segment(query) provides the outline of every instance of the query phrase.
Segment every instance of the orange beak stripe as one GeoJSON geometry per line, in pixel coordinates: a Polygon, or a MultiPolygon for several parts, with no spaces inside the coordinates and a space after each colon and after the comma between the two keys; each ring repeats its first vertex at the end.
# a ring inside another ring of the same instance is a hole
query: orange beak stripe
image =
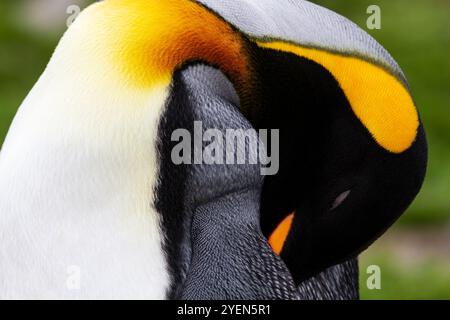
{"type": "Polygon", "coordinates": [[[272,233],[270,237],[269,238],[269,243],[273,250],[277,255],[280,255],[292,225],[293,220],[294,216],[294,212],[293,214],[288,215],[277,227],[272,233]]]}

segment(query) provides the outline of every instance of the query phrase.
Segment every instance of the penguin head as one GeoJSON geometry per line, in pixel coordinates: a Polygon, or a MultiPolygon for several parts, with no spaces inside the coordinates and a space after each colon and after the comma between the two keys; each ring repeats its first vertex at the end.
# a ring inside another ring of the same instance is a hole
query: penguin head
{"type": "Polygon", "coordinates": [[[275,249],[286,262],[297,283],[335,264],[356,256],[384,232],[407,208],[419,191],[424,178],[427,156],[425,135],[409,91],[402,78],[398,79],[381,67],[353,58],[335,56],[337,66],[344,66],[346,75],[341,77],[333,69],[312,59],[303,58],[280,51],[264,52],[285,67],[270,68],[265,78],[287,75],[291,82],[281,84],[270,80],[270,90],[265,100],[272,104],[278,103],[278,110],[286,117],[282,119],[272,113],[262,120],[265,125],[274,121],[280,128],[280,170],[277,175],[266,177],[262,199],[262,229],[275,249]],[[352,90],[359,90],[366,100],[352,99],[352,90]],[[352,64],[356,64],[357,79],[352,79],[352,64]],[[356,88],[347,88],[349,80],[356,88]],[[366,82],[366,75],[375,85],[366,82]],[[364,66],[372,70],[364,72],[364,66]],[[370,87],[370,92],[363,91],[370,87]]]}

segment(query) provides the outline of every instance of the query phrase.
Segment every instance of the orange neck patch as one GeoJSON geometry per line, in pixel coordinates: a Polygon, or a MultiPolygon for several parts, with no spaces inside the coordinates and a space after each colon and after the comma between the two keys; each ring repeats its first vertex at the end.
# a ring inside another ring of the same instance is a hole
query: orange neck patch
{"type": "Polygon", "coordinates": [[[125,76],[133,85],[146,88],[159,84],[170,84],[174,71],[188,61],[201,60],[216,66],[226,73],[238,86],[248,84],[250,76],[249,65],[244,48],[245,44],[241,35],[233,30],[228,24],[202,6],[190,0],[108,0],[93,5],[89,12],[90,18],[103,29],[99,42],[108,46],[101,51],[108,53],[114,60],[113,66],[117,66],[121,74],[125,76]]]}

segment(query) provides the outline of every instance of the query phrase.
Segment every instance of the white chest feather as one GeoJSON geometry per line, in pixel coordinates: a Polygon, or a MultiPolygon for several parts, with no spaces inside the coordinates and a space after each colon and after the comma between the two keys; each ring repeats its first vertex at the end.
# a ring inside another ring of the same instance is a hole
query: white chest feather
{"type": "Polygon", "coordinates": [[[112,86],[110,79],[99,84],[100,78],[108,78],[108,73],[97,76],[95,70],[90,73],[69,69],[76,65],[83,69],[83,63],[74,63],[63,69],[58,51],[46,71],[22,105],[0,153],[0,298],[164,298],[169,280],[163,251],[159,217],[153,206],[157,175],[156,143],[158,122],[168,90],[164,87],[149,90],[134,90],[112,86]],[[74,74],[91,74],[91,78],[75,78],[74,74]]]}

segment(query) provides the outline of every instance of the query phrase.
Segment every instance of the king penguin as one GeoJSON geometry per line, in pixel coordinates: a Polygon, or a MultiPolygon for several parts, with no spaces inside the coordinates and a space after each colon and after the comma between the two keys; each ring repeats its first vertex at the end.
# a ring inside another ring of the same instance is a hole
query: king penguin
{"type": "Polygon", "coordinates": [[[406,209],[420,190],[426,170],[427,148],[424,130],[403,72],[386,50],[352,22],[326,9],[304,0],[102,0],[84,10],[63,36],[43,74],[20,106],[0,152],[0,299],[356,299],[358,295],[357,256],[387,230],[406,209]],[[229,129],[280,129],[280,169],[276,175],[262,177],[258,165],[176,165],[171,157],[175,142],[171,138],[174,131],[181,128],[193,132],[194,120],[223,132],[229,129]]]}

